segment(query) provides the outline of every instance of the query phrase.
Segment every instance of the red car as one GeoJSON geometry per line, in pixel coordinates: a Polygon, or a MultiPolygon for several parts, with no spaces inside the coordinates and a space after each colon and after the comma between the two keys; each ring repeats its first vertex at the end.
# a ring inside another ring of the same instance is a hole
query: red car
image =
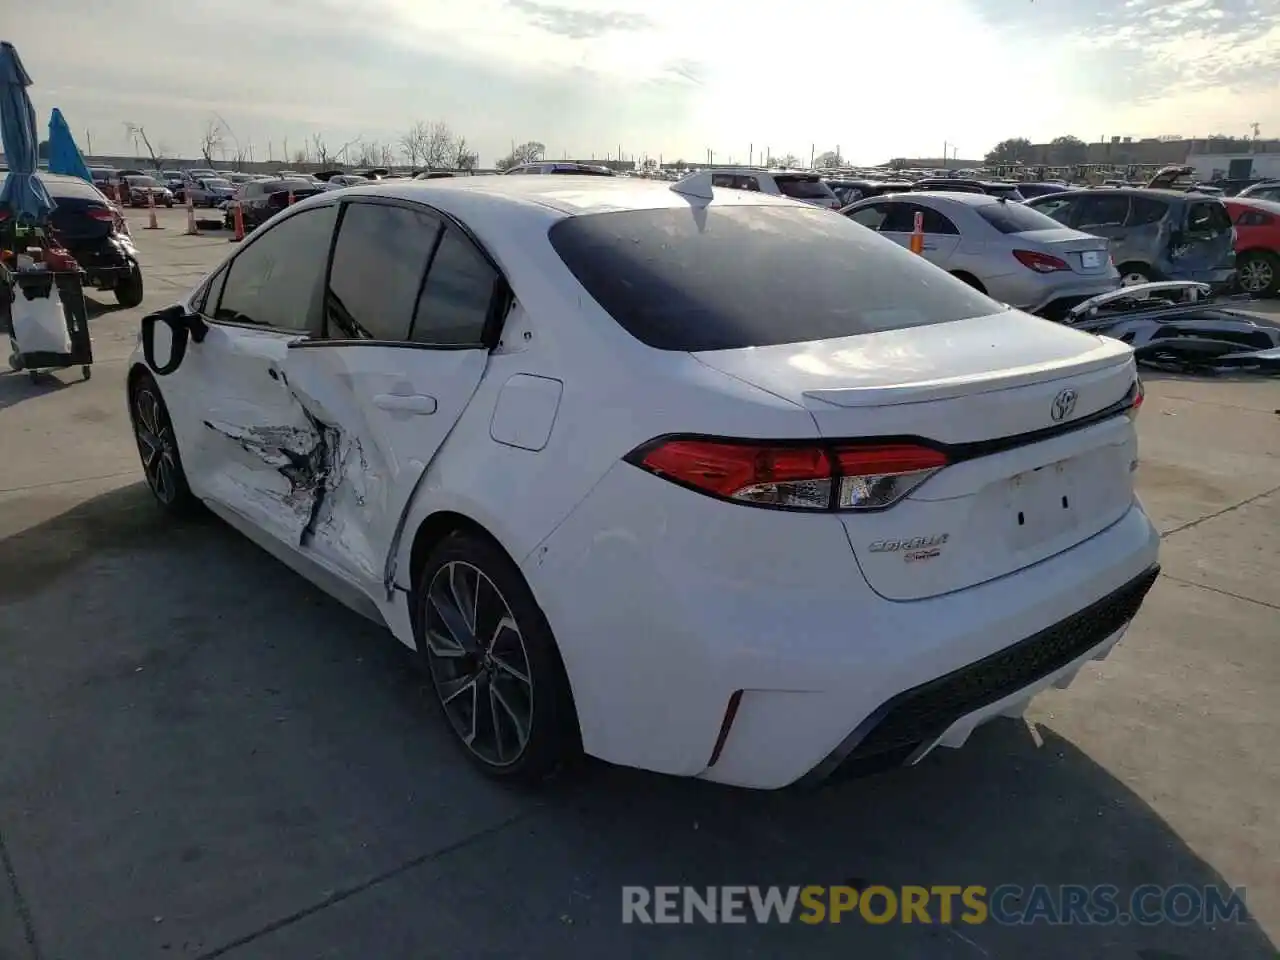
{"type": "Polygon", "coordinates": [[[1280,291],[1280,203],[1248,197],[1223,198],[1235,227],[1237,239],[1235,246],[1238,284],[1243,291],[1260,296],[1276,296],[1280,291]]]}

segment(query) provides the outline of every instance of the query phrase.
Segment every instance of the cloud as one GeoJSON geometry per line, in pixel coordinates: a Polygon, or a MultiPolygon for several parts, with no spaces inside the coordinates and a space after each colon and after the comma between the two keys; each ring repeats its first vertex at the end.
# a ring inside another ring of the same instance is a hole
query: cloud
{"type": "Polygon", "coordinates": [[[597,38],[611,32],[630,32],[644,30],[653,26],[653,22],[645,15],[623,11],[592,11],[552,4],[539,3],[534,0],[507,0],[508,6],[525,14],[532,23],[549,32],[577,40],[597,38]]]}

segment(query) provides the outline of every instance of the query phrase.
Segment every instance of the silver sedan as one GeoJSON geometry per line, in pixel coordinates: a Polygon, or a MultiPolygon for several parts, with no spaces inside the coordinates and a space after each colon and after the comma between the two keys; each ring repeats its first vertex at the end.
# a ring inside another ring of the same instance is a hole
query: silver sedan
{"type": "Polygon", "coordinates": [[[1108,240],[1073,230],[1024,205],[985,194],[931,191],[868,198],[842,209],[843,215],[909,248],[918,213],[921,221],[923,257],[1000,301],[1017,308],[1057,319],[1078,302],[1120,287],[1120,278],[1108,252],[1108,240]]]}

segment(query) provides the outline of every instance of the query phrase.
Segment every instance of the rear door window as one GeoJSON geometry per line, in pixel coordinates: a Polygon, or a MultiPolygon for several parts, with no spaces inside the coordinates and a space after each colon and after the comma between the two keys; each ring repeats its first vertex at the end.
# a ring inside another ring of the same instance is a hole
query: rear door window
{"type": "Polygon", "coordinates": [[[858,209],[847,214],[848,218],[872,230],[879,230],[888,216],[892,204],[883,202],[869,205],[858,209]]]}
{"type": "Polygon", "coordinates": [[[1073,215],[1080,205],[1081,198],[1052,196],[1043,200],[1030,205],[1029,208],[1041,213],[1053,220],[1060,225],[1070,223],[1073,215]]]}
{"type": "Polygon", "coordinates": [[[679,351],[730,349],[833,338],[944,322],[992,314],[1007,309],[902,247],[865,231],[847,219],[812,207],[711,206],[696,213],[677,208],[600,213],[565,218],[550,229],[550,243],[585,290],[633,337],[654,348],[679,351]]]}
{"type": "Polygon", "coordinates": [[[1090,228],[1117,227],[1125,224],[1129,214],[1130,200],[1127,195],[1091,195],[1082,200],[1080,210],[1076,220],[1076,228],[1087,232],[1090,228]]]}
{"type": "Polygon", "coordinates": [[[459,229],[451,225],[446,227],[434,255],[418,301],[411,337],[414,342],[442,346],[476,345],[481,343],[499,291],[499,274],[471,240],[459,229]]]}
{"type": "Polygon", "coordinates": [[[1168,210],[1168,204],[1163,201],[1148,197],[1132,197],[1131,202],[1131,207],[1128,219],[1126,223],[1127,226],[1141,226],[1161,222],[1168,210]]]}
{"type": "Polygon", "coordinates": [[[443,222],[426,211],[373,203],[347,203],[339,225],[325,306],[325,336],[329,339],[370,340],[396,342],[409,341],[416,301],[443,222]]]}

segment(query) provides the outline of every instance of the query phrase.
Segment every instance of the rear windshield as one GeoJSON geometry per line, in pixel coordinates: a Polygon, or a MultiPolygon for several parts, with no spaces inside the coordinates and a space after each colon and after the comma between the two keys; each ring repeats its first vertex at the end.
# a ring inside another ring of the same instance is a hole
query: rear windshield
{"type": "Polygon", "coordinates": [[[1063,225],[1040,212],[1017,202],[997,202],[975,205],[974,210],[979,216],[1002,234],[1014,234],[1042,230],[1061,229],[1063,225]]]}
{"type": "Polygon", "coordinates": [[[679,351],[719,350],[809,341],[944,322],[991,314],[1006,309],[900,246],[845,218],[817,209],[755,205],[612,212],[571,217],[553,225],[548,236],[553,247],[582,286],[629,333],[652,348],[679,351]]]}
{"type": "Polygon", "coordinates": [[[774,175],[774,179],[782,195],[795,199],[806,200],[832,199],[834,195],[830,188],[818,177],[774,175]]]}
{"type": "MultiPolygon", "coordinates": [[[[97,187],[79,178],[41,174],[37,177],[45,186],[52,199],[76,199],[96,201],[103,201],[104,197],[97,187]]],[[[0,177],[0,190],[7,177],[0,177]]]]}
{"type": "Polygon", "coordinates": [[[1001,197],[1020,202],[1026,199],[1015,185],[991,184],[987,184],[985,190],[989,195],[1001,197]]]}
{"type": "Polygon", "coordinates": [[[155,178],[148,176],[129,176],[125,178],[131,186],[159,186],[159,182],[155,178]]]}

